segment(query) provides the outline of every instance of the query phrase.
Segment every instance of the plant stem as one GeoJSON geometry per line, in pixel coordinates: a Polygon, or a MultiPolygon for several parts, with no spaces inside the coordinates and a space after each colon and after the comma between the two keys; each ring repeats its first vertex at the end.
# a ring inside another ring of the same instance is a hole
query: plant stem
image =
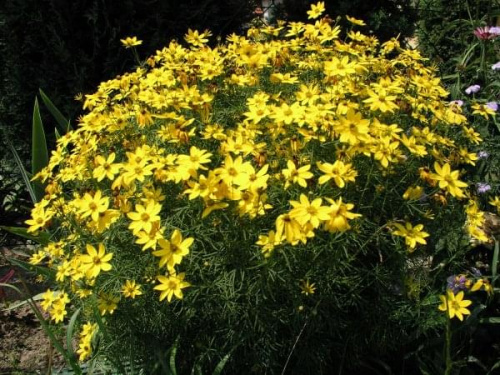
{"type": "Polygon", "coordinates": [[[451,340],[452,336],[451,327],[451,319],[447,318],[446,333],[445,353],[446,361],[446,367],[444,375],[450,375],[451,373],[452,368],[453,364],[451,356],[451,340]]]}

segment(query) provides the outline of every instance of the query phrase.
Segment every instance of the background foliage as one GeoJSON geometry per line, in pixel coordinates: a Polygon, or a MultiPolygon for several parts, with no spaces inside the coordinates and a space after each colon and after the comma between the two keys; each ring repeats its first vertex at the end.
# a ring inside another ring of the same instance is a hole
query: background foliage
{"type": "MultiPolygon", "coordinates": [[[[23,159],[29,164],[29,149],[31,133],[31,118],[34,100],[39,88],[45,91],[63,114],[74,121],[80,114],[81,104],[74,100],[75,95],[93,90],[100,82],[131,69],[135,65],[132,55],[121,46],[120,39],[134,35],[145,41],[138,52],[144,57],[150,55],[173,39],[182,39],[188,28],[203,30],[209,28],[215,36],[223,36],[242,29],[243,25],[252,17],[254,6],[252,0],[202,0],[172,1],[150,0],[146,1],[132,0],[77,0],[68,2],[63,0],[5,0],[0,7],[0,128],[1,138],[0,157],[2,165],[0,183],[1,197],[17,196],[21,193],[13,188],[22,184],[5,143],[5,137],[10,138],[23,159]]],[[[9,207],[0,201],[0,224],[8,225],[19,213],[7,213],[9,207]]],[[[46,133],[53,136],[54,123],[46,122],[46,133]]]]}
{"type": "Polygon", "coordinates": [[[439,67],[442,77],[455,73],[464,67],[459,62],[460,55],[477,39],[473,33],[474,27],[496,24],[496,16],[500,15],[500,3],[496,0],[477,0],[473,1],[455,0],[421,0],[417,2],[418,12],[418,26],[417,31],[419,47],[423,54],[439,67]]]}
{"type": "MultiPolygon", "coordinates": [[[[334,20],[339,16],[341,19],[341,25],[347,25],[345,14],[363,20],[367,23],[367,27],[364,31],[368,30],[376,36],[379,40],[384,41],[399,35],[401,40],[412,35],[415,27],[415,23],[417,19],[417,14],[416,10],[409,0],[380,0],[376,1],[356,0],[347,1],[343,0],[325,0],[326,13],[334,20]]],[[[291,21],[303,21],[307,19],[306,11],[308,10],[312,2],[305,0],[286,0],[278,7],[278,16],[283,16],[291,21]]]]}

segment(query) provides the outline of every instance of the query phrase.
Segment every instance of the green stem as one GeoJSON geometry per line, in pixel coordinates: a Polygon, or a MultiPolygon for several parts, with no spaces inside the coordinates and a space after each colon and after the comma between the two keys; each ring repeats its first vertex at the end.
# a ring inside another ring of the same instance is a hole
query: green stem
{"type": "Polygon", "coordinates": [[[453,364],[451,356],[451,342],[452,338],[451,325],[451,319],[447,318],[446,333],[445,353],[446,363],[446,367],[444,375],[450,375],[451,373],[452,368],[453,364]]]}
{"type": "Polygon", "coordinates": [[[481,50],[480,65],[480,69],[479,74],[483,84],[486,83],[486,60],[485,56],[486,50],[486,45],[487,41],[483,41],[481,44],[481,50]]]}
{"type": "Polygon", "coordinates": [[[135,47],[133,47],[132,50],[134,58],[136,62],[139,66],[142,66],[141,59],[140,61],[139,55],[135,47]]]}

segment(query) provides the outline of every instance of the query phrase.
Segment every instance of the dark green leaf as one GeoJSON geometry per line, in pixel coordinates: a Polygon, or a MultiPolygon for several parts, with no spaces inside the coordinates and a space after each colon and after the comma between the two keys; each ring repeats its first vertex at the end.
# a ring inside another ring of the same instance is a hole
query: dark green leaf
{"type": "Polygon", "coordinates": [[[34,241],[42,245],[48,245],[49,241],[49,233],[45,232],[39,232],[39,234],[38,235],[34,235],[27,232],[27,228],[23,227],[14,227],[0,226],[0,230],[1,229],[18,236],[34,241]]]}
{"type": "Polygon", "coordinates": [[[213,375],[220,375],[220,374],[225,366],[230,357],[231,354],[229,353],[219,362],[214,370],[213,375]]]}
{"type": "Polygon", "coordinates": [[[72,130],[69,120],[66,119],[53,103],[49,98],[42,90],[43,89],[39,89],[40,94],[43,102],[56,121],[61,131],[61,134],[64,134],[70,130],[72,130]]]}
{"type": "Polygon", "coordinates": [[[14,159],[19,169],[24,182],[27,189],[30,195],[32,202],[35,203],[38,201],[35,194],[32,184],[30,180],[30,177],[23,164],[19,156],[19,155],[12,144],[8,141],[7,142],[8,146],[10,149],[14,157],[14,159]]]}
{"type": "Polygon", "coordinates": [[[55,274],[54,270],[41,266],[33,265],[27,262],[23,261],[17,259],[9,258],[9,262],[13,264],[18,266],[27,271],[35,272],[38,274],[44,275],[46,277],[50,280],[54,280],[55,278],[55,274]]]}
{"type": "Polygon", "coordinates": [[[82,308],[78,308],[73,314],[68,324],[66,334],[66,348],[68,352],[68,356],[71,357],[75,357],[75,354],[73,348],[72,342],[75,325],[79,314],[82,308]]]}
{"type": "MultiPolygon", "coordinates": [[[[40,114],[38,102],[36,97],[33,114],[32,153],[32,175],[35,175],[48,165],[48,161],[49,161],[47,145],[42,120],[40,114]]],[[[44,187],[38,180],[34,185],[35,194],[38,200],[42,199],[44,195],[44,187]]]]}

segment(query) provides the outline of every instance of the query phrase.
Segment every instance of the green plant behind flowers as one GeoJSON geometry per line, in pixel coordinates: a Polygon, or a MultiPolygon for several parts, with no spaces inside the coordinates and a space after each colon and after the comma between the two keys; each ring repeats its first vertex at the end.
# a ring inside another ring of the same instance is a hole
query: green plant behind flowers
{"type": "MultiPolygon", "coordinates": [[[[325,8],[320,1],[308,13],[313,23],[294,23],[250,29],[246,37],[233,35],[214,49],[206,45],[212,33],[188,30],[185,46],[173,41],[135,71],[102,83],[96,93],[86,96],[84,107],[88,111],[77,128],[60,138],[47,166],[36,177],[46,185],[44,199],[37,203],[28,222],[30,232],[53,231],[52,242],[32,255],[32,264],[45,264],[55,271],[58,289],[46,291],[43,307],[56,324],[64,322],[70,310],[82,307],[78,354],[82,362],[95,355],[98,341],[100,351],[116,358],[132,352],[144,360],[154,353],[164,353],[179,336],[180,372],[197,363],[209,369],[231,352],[227,368],[238,373],[321,372],[353,366],[363,353],[382,356],[436,327],[437,293],[433,282],[438,262],[450,267],[464,258],[458,238],[465,237],[464,225],[472,236],[483,235],[477,223],[465,223],[467,205],[472,197],[460,169],[476,157],[470,148],[480,138],[456,106],[443,101],[448,94],[417,51],[403,49],[395,39],[382,43],[361,33],[363,21],[349,18],[353,28],[345,41],[338,38],[340,28],[321,16],[325,8]]],[[[129,37],[121,42],[130,49],[141,41],[129,37]]]]}

